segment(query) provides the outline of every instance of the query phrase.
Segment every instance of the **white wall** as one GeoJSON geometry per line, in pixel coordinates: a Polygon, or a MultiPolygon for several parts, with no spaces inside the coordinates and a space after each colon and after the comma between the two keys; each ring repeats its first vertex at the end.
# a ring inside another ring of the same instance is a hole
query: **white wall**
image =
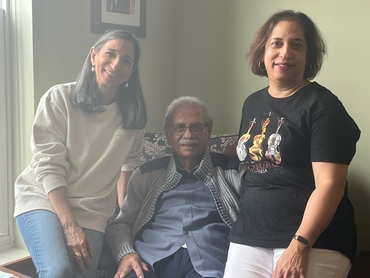
{"type": "MultiPolygon", "coordinates": [[[[31,160],[31,153],[29,148],[30,136],[34,112],[41,97],[51,86],[60,83],[74,81],[87,55],[90,48],[98,38],[100,34],[91,34],[90,29],[90,1],[77,1],[73,0],[55,1],[46,1],[42,0],[24,1],[16,1],[18,11],[17,26],[19,51],[18,55],[19,65],[18,71],[20,98],[16,101],[20,107],[15,116],[20,118],[18,130],[19,142],[16,153],[16,170],[14,174],[14,180],[31,160]]],[[[177,2],[170,0],[148,0],[147,5],[146,29],[147,37],[139,40],[142,52],[142,56],[139,62],[140,75],[148,110],[148,118],[147,131],[154,131],[163,130],[163,121],[165,108],[176,95],[176,20],[177,2]]],[[[20,248],[26,248],[17,229],[14,224],[15,233],[14,246],[20,248]]]]}
{"type": "MultiPolygon", "coordinates": [[[[52,86],[59,83],[70,82],[75,80],[90,49],[100,35],[90,33],[90,1],[77,1],[73,0],[55,1],[33,0],[33,33],[35,96],[35,107],[41,96],[52,86]]],[[[176,97],[176,1],[168,0],[147,0],[146,38],[138,39],[141,45],[142,55],[139,65],[141,81],[148,108],[148,120],[147,131],[163,130],[163,120],[165,108],[172,99],[176,97]]]]}
{"type": "MultiPolygon", "coordinates": [[[[366,106],[370,101],[370,96],[367,76],[370,56],[366,54],[370,39],[365,28],[370,24],[370,2],[366,0],[339,1],[335,0],[312,0],[308,1],[282,0],[234,0],[230,1],[218,0],[147,0],[147,37],[140,40],[143,54],[140,63],[141,78],[149,113],[148,131],[162,131],[164,109],[174,97],[182,95],[192,95],[200,97],[209,105],[215,119],[214,133],[238,132],[242,103],[247,96],[267,84],[267,79],[253,76],[244,57],[255,31],[269,15],[278,10],[289,8],[307,13],[317,24],[327,39],[329,53],[322,70],[316,81],[327,87],[340,98],[349,112],[360,126],[362,133],[357,152],[349,171],[350,196],[355,207],[359,239],[359,249],[370,249],[370,223],[370,179],[367,175],[367,156],[370,152],[370,148],[367,143],[370,139],[370,126],[367,122],[366,106]]],[[[74,80],[86,56],[87,52],[99,35],[90,33],[90,1],[77,1],[73,0],[55,1],[33,0],[33,46],[35,105],[42,94],[51,86],[57,83],[74,80]]],[[[29,135],[21,139],[28,145],[29,135]]],[[[32,95],[32,88],[26,89],[32,95]]]]}
{"type": "MultiPolygon", "coordinates": [[[[370,216],[370,178],[367,174],[367,156],[370,152],[370,127],[368,120],[367,111],[370,100],[370,89],[368,83],[370,57],[367,53],[370,42],[370,37],[366,29],[370,22],[369,12],[370,2],[365,0],[342,1],[334,0],[315,0],[305,1],[283,0],[278,1],[264,0],[249,1],[241,0],[234,0],[229,2],[230,13],[228,31],[230,35],[228,49],[228,70],[233,73],[228,80],[230,103],[225,109],[230,121],[230,125],[223,128],[227,132],[237,131],[239,127],[241,105],[246,96],[267,84],[267,79],[252,75],[248,67],[248,63],[244,60],[243,56],[247,51],[253,35],[257,28],[273,13],[282,9],[291,9],[304,12],[311,17],[326,37],[328,48],[328,55],[324,61],[324,65],[316,81],[328,88],[340,98],[347,110],[357,123],[362,131],[361,138],[357,145],[357,153],[350,166],[349,175],[349,194],[355,208],[355,212],[358,229],[358,243],[359,249],[370,249],[370,226],[369,222],[370,216]]],[[[219,102],[220,107],[225,104],[219,102]]]]}
{"type": "Polygon", "coordinates": [[[182,1],[178,1],[177,34],[177,96],[189,95],[200,97],[210,108],[214,118],[213,133],[219,133],[223,131],[229,120],[222,112],[229,99],[228,95],[226,63],[227,63],[226,55],[228,43],[226,38],[228,22],[228,6],[229,1],[219,0],[190,0],[182,1]]]}
{"type": "Polygon", "coordinates": [[[178,56],[177,95],[191,94],[201,97],[210,107],[215,119],[214,133],[231,133],[239,131],[242,103],[248,95],[268,84],[266,79],[251,74],[248,63],[244,58],[256,29],[273,13],[284,8],[302,11],[312,18],[325,36],[328,47],[328,53],[321,71],[315,81],[328,88],[339,97],[350,114],[355,120],[363,132],[357,146],[357,153],[350,166],[349,175],[349,194],[354,205],[358,230],[358,249],[370,249],[370,223],[370,179],[367,175],[367,156],[370,152],[370,125],[367,121],[367,105],[370,101],[370,90],[368,85],[370,57],[367,53],[370,38],[366,29],[370,22],[369,14],[370,2],[365,0],[342,1],[334,0],[314,0],[306,1],[284,0],[277,1],[267,0],[234,0],[230,1],[208,0],[189,0],[178,2],[178,56]]]}

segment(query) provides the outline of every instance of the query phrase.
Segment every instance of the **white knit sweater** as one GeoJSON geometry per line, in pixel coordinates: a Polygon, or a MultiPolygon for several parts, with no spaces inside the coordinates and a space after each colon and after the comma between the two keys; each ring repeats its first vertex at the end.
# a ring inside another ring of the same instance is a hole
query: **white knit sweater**
{"type": "Polygon", "coordinates": [[[72,105],[70,97],[75,83],[66,83],[68,84],[57,85],[48,90],[41,99],[35,117],[30,145],[33,155],[30,165],[20,174],[15,183],[15,209],[14,216],[36,209],[53,210],[47,196],[49,192],[58,187],[67,186],[70,204],[80,226],[86,228],[104,232],[107,221],[114,211],[116,206],[116,184],[121,170],[126,171],[133,170],[135,165],[139,162],[139,156],[142,149],[142,139],[144,135],[144,130],[130,130],[122,129],[121,116],[115,103],[105,106],[105,112],[100,113],[88,114],[81,109],[72,105]]]}

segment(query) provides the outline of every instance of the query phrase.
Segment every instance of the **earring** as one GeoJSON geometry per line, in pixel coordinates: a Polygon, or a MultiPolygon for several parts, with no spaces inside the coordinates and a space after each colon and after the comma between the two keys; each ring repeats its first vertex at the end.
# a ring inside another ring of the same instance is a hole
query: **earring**
{"type": "Polygon", "coordinates": [[[94,65],[92,65],[91,72],[95,72],[95,68],[94,65]]]}
{"type": "Polygon", "coordinates": [[[124,87],[127,88],[129,87],[129,84],[127,80],[124,87]]]}
{"type": "Polygon", "coordinates": [[[259,69],[263,71],[267,70],[266,69],[264,64],[263,61],[260,61],[258,64],[259,69]]]}

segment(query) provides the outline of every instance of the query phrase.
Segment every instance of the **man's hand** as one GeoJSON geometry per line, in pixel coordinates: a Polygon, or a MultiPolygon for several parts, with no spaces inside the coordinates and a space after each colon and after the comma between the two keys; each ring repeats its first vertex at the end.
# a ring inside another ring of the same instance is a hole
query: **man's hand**
{"type": "Polygon", "coordinates": [[[114,278],[123,278],[127,275],[133,270],[136,274],[138,278],[144,278],[144,274],[143,271],[149,272],[149,268],[148,267],[141,259],[138,255],[137,253],[132,253],[125,255],[121,260],[119,264],[117,272],[114,278]]]}

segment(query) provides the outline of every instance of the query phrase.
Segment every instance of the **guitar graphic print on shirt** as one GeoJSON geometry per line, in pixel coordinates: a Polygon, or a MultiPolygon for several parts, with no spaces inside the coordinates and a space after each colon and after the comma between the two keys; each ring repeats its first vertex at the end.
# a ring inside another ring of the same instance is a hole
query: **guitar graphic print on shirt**
{"type": "Polygon", "coordinates": [[[261,169],[275,167],[272,165],[279,166],[282,162],[282,155],[280,149],[281,142],[283,138],[279,132],[286,121],[285,117],[278,116],[278,115],[271,111],[265,114],[265,117],[261,119],[261,131],[256,130],[256,122],[259,121],[255,117],[250,119],[247,132],[240,137],[236,149],[237,156],[242,163],[246,163],[252,165],[260,165],[258,166],[253,166],[261,169]],[[250,138],[254,140],[251,142],[250,138]]]}
{"type": "Polygon", "coordinates": [[[281,164],[281,157],[280,153],[279,146],[280,143],[282,138],[280,134],[278,133],[280,128],[284,122],[284,117],[281,117],[278,121],[278,125],[275,133],[271,134],[268,139],[268,147],[265,154],[266,158],[273,162],[277,164],[281,164]]]}
{"type": "Polygon", "coordinates": [[[269,123],[270,123],[270,119],[269,116],[266,120],[262,120],[261,131],[261,133],[254,136],[253,143],[253,144],[249,149],[249,155],[252,161],[261,161],[265,158],[264,157],[262,142],[264,141],[265,137],[266,129],[269,123]]]}
{"type": "Polygon", "coordinates": [[[248,152],[246,145],[246,144],[250,138],[251,137],[250,132],[253,126],[256,122],[256,118],[254,118],[254,119],[250,121],[248,131],[243,135],[242,135],[238,141],[238,143],[236,149],[237,155],[240,161],[244,161],[247,156],[248,152]]]}

